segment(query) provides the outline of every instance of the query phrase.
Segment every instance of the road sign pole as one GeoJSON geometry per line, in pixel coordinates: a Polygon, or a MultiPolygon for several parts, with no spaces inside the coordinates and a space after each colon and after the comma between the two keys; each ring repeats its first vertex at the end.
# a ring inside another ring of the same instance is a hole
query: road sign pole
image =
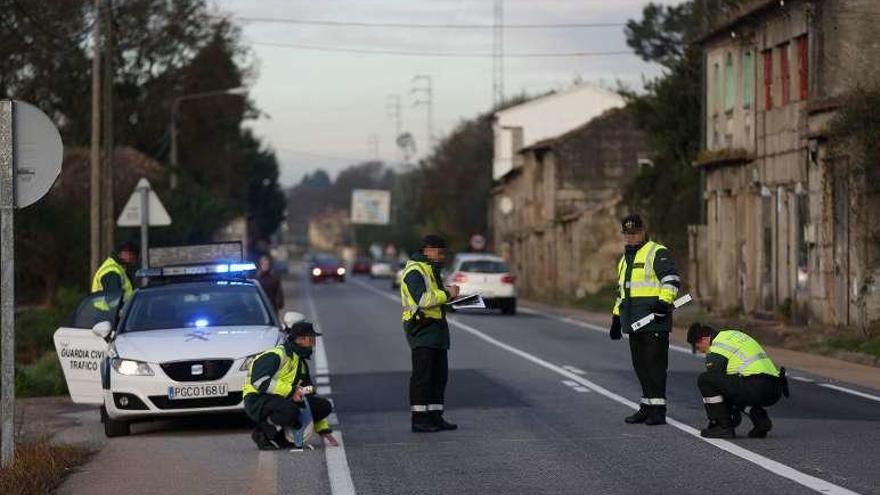
{"type": "Polygon", "coordinates": [[[138,189],[140,189],[141,202],[141,221],[140,225],[141,235],[141,266],[144,270],[148,268],[148,244],[149,208],[149,200],[150,188],[148,185],[144,185],[138,189]]]}
{"type": "Polygon", "coordinates": [[[0,361],[2,365],[0,372],[0,466],[7,467],[11,465],[14,459],[14,405],[15,397],[14,374],[14,216],[15,201],[14,186],[13,105],[12,100],[0,100],[0,257],[2,261],[0,269],[0,361]]]}

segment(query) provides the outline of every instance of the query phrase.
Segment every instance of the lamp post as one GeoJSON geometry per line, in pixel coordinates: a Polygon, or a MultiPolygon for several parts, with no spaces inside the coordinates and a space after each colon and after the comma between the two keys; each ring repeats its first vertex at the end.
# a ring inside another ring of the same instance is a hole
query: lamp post
{"type": "Polygon", "coordinates": [[[195,93],[178,96],[172,100],[170,116],[170,129],[171,139],[170,162],[171,167],[170,186],[172,190],[177,188],[178,184],[178,153],[177,130],[177,113],[180,103],[186,100],[190,100],[211,97],[227,95],[244,95],[247,91],[247,87],[237,87],[233,88],[195,93]]]}

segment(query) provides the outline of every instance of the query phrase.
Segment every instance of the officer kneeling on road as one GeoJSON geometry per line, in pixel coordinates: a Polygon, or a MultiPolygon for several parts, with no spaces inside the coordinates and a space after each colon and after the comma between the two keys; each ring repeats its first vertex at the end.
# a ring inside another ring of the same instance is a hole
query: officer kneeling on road
{"type": "Polygon", "coordinates": [[[327,418],[332,411],[332,405],[328,400],[315,395],[307,361],[310,357],[318,335],[311,323],[304,321],[298,321],[285,330],[286,337],[283,343],[258,355],[251,364],[243,389],[245,410],[248,416],[257,423],[252,438],[260,450],[270,450],[299,447],[285,437],[284,428],[298,430],[304,426],[300,421],[302,408],[309,407],[316,432],[321,435],[327,445],[339,446],[333,435],[327,418]]]}
{"type": "Polygon", "coordinates": [[[743,332],[736,330],[723,330],[719,332],[709,326],[694,323],[689,327],[687,338],[694,352],[706,353],[705,365],[707,370],[699,375],[698,384],[710,424],[700,432],[703,437],[714,438],[734,438],[736,428],[741,420],[741,412],[750,417],[754,427],[747,433],[749,437],[764,438],[773,426],[765,409],[778,401],[782,395],[788,396],[788,386],[785,376],[785,368],[777,368],[758,342],[743,332]]]}

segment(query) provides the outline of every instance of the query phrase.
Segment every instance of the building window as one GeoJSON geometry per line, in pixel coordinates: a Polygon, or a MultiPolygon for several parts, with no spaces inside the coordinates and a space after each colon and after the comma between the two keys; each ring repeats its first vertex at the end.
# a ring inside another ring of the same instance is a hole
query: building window
{"type": "Polygon", "coordinates": [[[804,35],[797,38],[798,64],[799,99],[803,101],[808,99],[809,93],[809,72],[808,49],[807,35],[804,35]]]}
{"type": "Polygon", "coordinates": [[[751,108],[753,98],[754,68],[754,63],[752,51],[747,51],[743,53],[742,60],[742,78],[742,90],[743,108],[751,108]]]}
{"type": "Polygon", "coordinates": [[[720,78],[720,66],[717,62],[714,66],[713,79],[712,104],[713,114],[719,114],[720,98],[721,85],[720,78]]]}
{"type": "Polygon", "coordinates": [[[789,43],[785,43],[779,46],[780,52],[780,65],[781,87],[781,105],[784,106],[790,102],[791,79],[790,68],[789,47],[789,43]]]}
{"type": "Polygon", "coordinates": [[[773,106],[773,65],[772,50],[767,50],[762,53],[763,57],[764,83],[764,92],[765,110],[770,110],[773,106]]]}
{"type": "Polygon", "coordinates": [[[727,53],[725,63],[725,73],[724,96],[724,108],[725,112],[730,113],[734,110],[734,83],[735,79],[733,55],[731,53],[727,53]]]}

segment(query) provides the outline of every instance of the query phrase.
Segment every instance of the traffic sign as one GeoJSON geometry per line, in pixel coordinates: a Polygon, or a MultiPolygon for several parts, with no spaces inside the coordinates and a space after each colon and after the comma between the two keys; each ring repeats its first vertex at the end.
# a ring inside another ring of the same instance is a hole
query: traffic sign
{"type": "Polygon", "coordinates": [[[471,236],[469,243],[471,249],[475,251],[482,251],[486,246],[486,241],[485,237],[479,234],[475,234],[471,236]]]}
{"type": "Polygon", "coordinates": [[[386,225],[390,224],[390,191],[382,190],[356,189],[352,191],[351,210],[351,220],[352,224],[386,225]]]}
{"type": "Polygon", "coordinates": [[[37,107],[20,101],[13,101],[13,118],[14,122],[13,145],[15,152],[15,206],[20,209],[31,205],[46,195],[60,175],[63,157],[63,144],[57,128],[51,120],[37,107]]]}
{"type": "Polygon", "coordinates": [[[118,218],[117,225],[121,227],[139,227],[142,223],[142,191],[146,189],[148,196],[148,226],[166,226],[171,224],[171,219],[167,211],[156,194],[152,189],[148,179],[141,178],[135,188],[118,218]]]}

